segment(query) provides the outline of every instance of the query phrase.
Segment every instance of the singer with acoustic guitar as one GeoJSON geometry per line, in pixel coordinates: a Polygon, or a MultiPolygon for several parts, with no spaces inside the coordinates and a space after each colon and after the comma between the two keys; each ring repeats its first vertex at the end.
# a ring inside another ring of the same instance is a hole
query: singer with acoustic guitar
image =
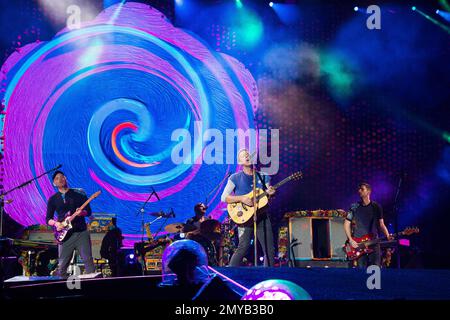
{"type": "MultiPolygon", "coordinates": [[[[253,191],[253,168],[248,150],[243,149],[238,152],[238,162],[242,167],[242,171],[232,174],[229,178],[221,197],[221,200],[229,204],[243,204],[244,206],[253,207],[253,200],[245,195],[253,191]]],[[[264,266],[274,266],[274,247],[272,226],[268,214],[267,206],[257,210],[257,237],[264,251],[264,266]]],[[[241,263],[250,246],[253,232],[253,223],[252,219],[245,223],[238,225],[239,240],[239,244],[230,261],[230,266],[239,266],[241,263]]],[[[259,172],[256,173],[256,187],[265,190],[267,194],[271,196],[275,193],[275,189],[269,185],[270,177],[259,172]]]]}
{"type": "Polygon", "coordinates": [[[53,173],[52,178],[53,184],[58,190],[48,201],[46,218],[47,224],[53,227],[57,233],[64,229],[63,223],[66,218],[67,213],[77,216],[71,220],[71,232],[67,234],[63,240],[59,241],[58,247],[59,261],[57,274],[62,277],[68,277],[67,270],[71,260],[74,251],[76,248],[84,263],[86,273],[95,273],[95,267],[93,262],[90,235],[84,218],[91,215],[91,209],[89,204],[85,205],[88,200],[85,192],[81,189],[69,188],[66,177],[62,171],[57,170],[53,173]],[[84,210],[80,209],[84,205],[84,210]]]}

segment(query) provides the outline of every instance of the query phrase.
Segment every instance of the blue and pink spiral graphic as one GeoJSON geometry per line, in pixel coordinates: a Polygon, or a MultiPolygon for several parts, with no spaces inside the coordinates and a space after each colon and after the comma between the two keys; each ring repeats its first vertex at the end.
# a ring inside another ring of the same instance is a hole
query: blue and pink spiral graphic
{"type": "MultiPolygon", "coordinates": [[[[171,158],[172,149],[177,142],[170,138],[175,129],[185,128],[194,136],[201,137],[206,129],[217,129],[225,135],[225,129],[253,129],[254,112],[258,106],[258,94],[255,81],[247,69],[234,58],[211,50],[202,40],[188,32],[174,27],[161,13],[147,5],[129,2],[106,8],[96,19],[75,30],[63,29],[51,41],[29,44],[19,49],[9,57],[1,68],[2,80],[5,89],[0,96],[5,106],[5,116],[0,126],[4,137],[3,164],[3,189],[7,190],[60,164],[72,187],[82,187],[90,194],[101,189],[103,194],[92,203],[93,211],[117,214],[119,225],[129,240],[138,239],[140,232],[141,218],[137,213],[154,186],[161,199],[152,198],[146,208],[147,212],[173,209],[178,215],[168,223],[183,221],[192,216],[194,204],[205,199],[227,174],[237,170],[237,164],[206,164],[198,160],[191,164],[175,164],[171,158]]],[[[7,198],[15,200],[6,206],[6,212],[22,225],[44,224],[47,199],[55,192],[50,176],[44,176],[34,183],[11,193],[7,198]]],[[[224,215],[223,206],[220,202],[220,187],[207,198],[213,217],[220,218],[224,215]]],[[[203,150],[202,138],[192,141],[192,150],[203,150]]],[[[244,137],[238,137],[236,150],[244,145],[244,137]]],[[[157,231],[164,221],[160,220],[152,226],[152,231],[157,231]]]]}

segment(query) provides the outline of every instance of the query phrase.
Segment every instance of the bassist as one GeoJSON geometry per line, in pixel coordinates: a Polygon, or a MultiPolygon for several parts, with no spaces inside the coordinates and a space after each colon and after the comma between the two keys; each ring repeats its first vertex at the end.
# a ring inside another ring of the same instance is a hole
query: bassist
{"type": "MultiPolygon", "coordinates": [[[[93,262],[90,235],[85,220],[85,216],[91,216],[91,209],[88,204],[83,211],[72,221],[73,233],[64,240],[64,242],[58,245],[58,251],[59,257],[57,274],[62,277],[67,277],[67,269],[70,263],[74,251],[76,248],[85,265],[86,273],[91,273],[95,272],[95,267],[93,262]]],[[[85,192],[80,189],[69,188],[64,173],[58,170],[53,173],[52,178],[53,184],[59,191],[48,199],[46,219],[48,225],[56,227],[59,231],[62,227],[61,223],[64,219],[65,215],[68,211],[72,214],[80,210],[79,209],[87,199],[85,192]]]]}
{"type": "MultiPolygon", "coordinates": [[[[250,155],[247,149],[243,149],[238,152],[238,164],[242,165],[242,171],[231,175],[221,196],[221,200],[227,203],[232,203],[241,202],[248,206],[253,206],[253,200],[243,195],[245,195],[253,190],[253,168],[250,159],[250,155]]],[[[257,223],[257,237],[263,249],[265,257],[264,262],[264,266],[274,266],[274,254],[273,233],[271,223],[268,214],[267,206],[258,210],[257,223]]],[[[230,266],[238,266],[240,265],[250,246],[253,233],[253,221],[251,220],[246,223],[238,226],[239,242],[238,246],[230,261],[230,266]]],[[[274,195],[275,189],[269,185],[270,177],[261,173],[257,172],[256,181],[257,188],[266,189],[267,195],[274,195]]]]}
{"type": "MultiPolygon", "coordinates": [[[[370,201],[372,187],[367,183],[364,182],[359,184],[358,188],[358,192],[361,200],[359,202],[352,204],[350,211],[348,214],[344,223],[344,230],[351,246],[355,248],[358,246],[353,237],[361,237],[368,234],[372,234],[376,239],[379,229],[389,240],[390,238],[389,233],[384,223],[382,207],[374,201],[370,201]]],[[[374,251],[371,253],[360,257],[356,262],[358,267],[366,268],[370,265],[376,265],[380,266],[380,248],[379,244],[374,246],[374,251]]]]}

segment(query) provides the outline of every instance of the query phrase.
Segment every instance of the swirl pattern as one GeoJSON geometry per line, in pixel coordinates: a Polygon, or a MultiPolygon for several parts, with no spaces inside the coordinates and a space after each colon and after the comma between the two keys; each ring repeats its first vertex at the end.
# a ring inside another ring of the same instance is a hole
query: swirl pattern
{"type": "MultiPolygon", "coordinates": [[[[156,203],[156,197],[150,200],[146,211],[167,210],[172,207],[177,214],[176,221],[183,221],[192,215],[193,204],[203,200],[220,182],[226,174],[236,171],[236,164],[206,164],[200,161],[206,146],[203,137],[207,129],[217,129],[225,135],[225,129],[248,129],[253,127],[253,115],[258,105],[256,82],[240,62],[229,56],[212,51],[197,37],[172,25],[161,13],[147,5],[136,3],[108,7],[96,19],[75,30],[64,29],[49,41],[26,45],[10,56],[2,67],[7,90],[0,95],[6,106],[6,115],[1,126],[5,138],[4,161],[4,191],[61,163],[72,187],[84,187],[89,194],[101,188],[106,192],[93,203],[94,212],[117,213],[119,225],[129,239],[136,239],[140,231],[140,218],[136,213],[151,191],[151,185],[158,191],[161,201],[156,203]],[[175,129],[187,129],[193,138],[191,152],[182,156],[193,161],[177,164],[172,161],[171,154],[174,147],[180,141],[173,141],[171,135],[175,129]]],[[[6,206],[6,210],[15,220],[24,225],[45,223],[46,201],[55,191],[50,177],[43,177],[35,182],[10,194],[15,201],[6,206]]],[[[223,213],[219,187],[208,199],[214,218],[220,218],[223,213]]],[[[238,137],[235,150],[245,145],[244,137],[238,137]]],[[[159,221],[152,226],[153,231],[158,230],[163,221],[159,221]]]]}

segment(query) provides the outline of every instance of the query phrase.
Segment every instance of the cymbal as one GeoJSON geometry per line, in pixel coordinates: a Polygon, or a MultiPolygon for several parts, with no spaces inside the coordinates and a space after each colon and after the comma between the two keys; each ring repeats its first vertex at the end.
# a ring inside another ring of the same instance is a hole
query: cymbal
{"type": "Polygon", "coordinates": [[[170,224],[165,227],[165,231],[169,233],[178,233],[182,231],[184,226],[184,224],[182,223],[172,223],[174,224],[170,224]]]}

